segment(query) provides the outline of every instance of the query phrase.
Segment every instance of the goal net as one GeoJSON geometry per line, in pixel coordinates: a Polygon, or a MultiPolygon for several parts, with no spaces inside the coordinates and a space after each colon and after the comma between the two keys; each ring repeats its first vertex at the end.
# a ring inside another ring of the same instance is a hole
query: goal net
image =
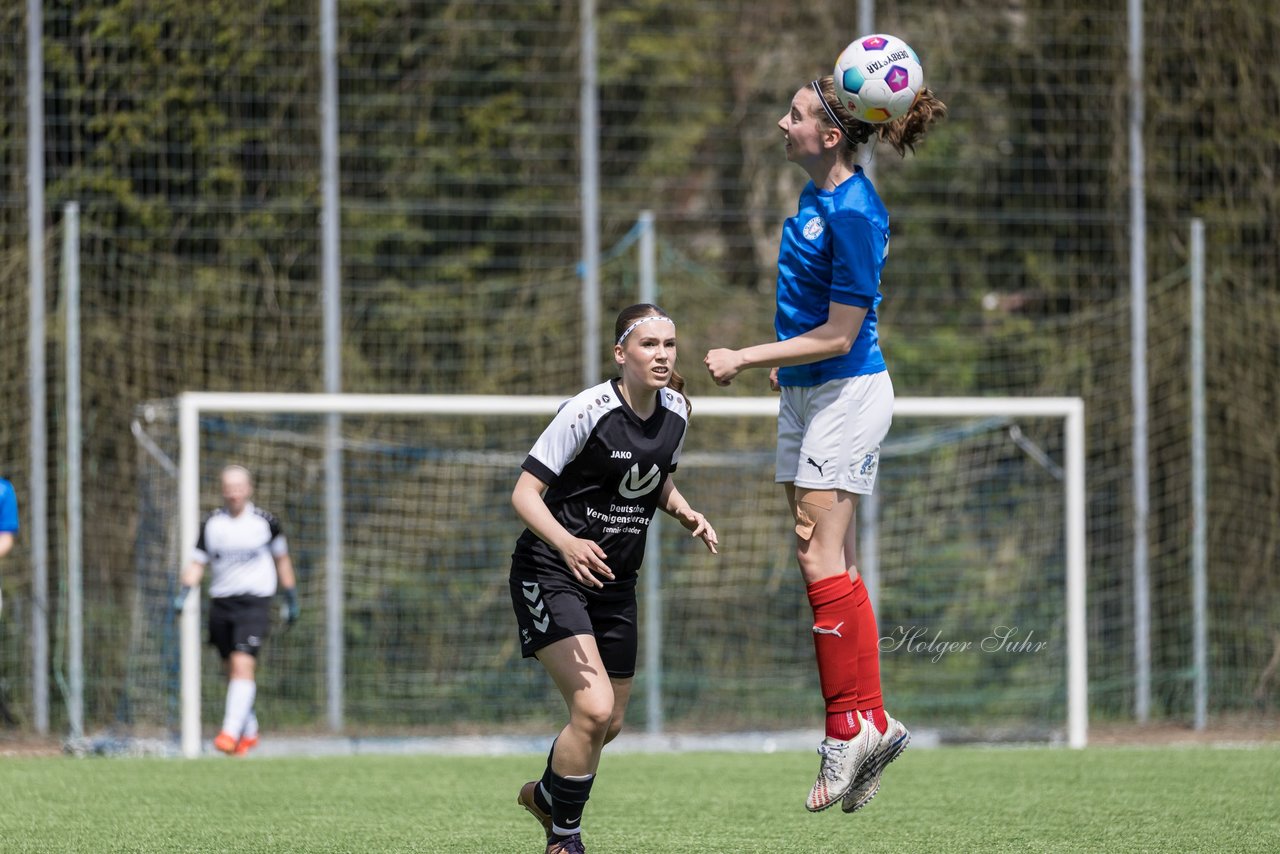
{"type": "MultiPolygon", "coordinates": [[[[184,752],[198,752],[201,733],[221,719],[223,680],[216,654],[202,647],[202,619],[191,606],[180,622],[168,615],[178,568],[188,557],[200,517],[220,504],[216,474],[228,463],[246,465],[255,477],[255,501],[281,518],[298,574],[303,617],[287,634],[278,624],[261,657],[257,711],[264,727],[281,731],[401,736],[547,732],[562,721],[563,704],[539,666],[521,660],[507,584],[510,553],[522,526],[510,508],[509,495],[525,455],[561,401],[552,397],[236,394],[196,393],[139,408],[135,426],[144,513],[137,533],[135,619],[120,707],[128,720],[181,730],[184,752]]],[[[1085,741],[1083,410],[1079,399],[899,399],[874,498],[860,507],[860,565],[877,604],[886,707],[912,725],[959,737],[1085,741]]],[[[724,545],[715,558],[670,521],[652,534],[641,590],[641,657],[627,728],[672,734],[817,729],[822,711],[812,650],[811,615],[793,555],[794,540],[782,490],[773,481],[775,398],[697,398],[677,478],[681,490],[713,522],[724,545]]]]}

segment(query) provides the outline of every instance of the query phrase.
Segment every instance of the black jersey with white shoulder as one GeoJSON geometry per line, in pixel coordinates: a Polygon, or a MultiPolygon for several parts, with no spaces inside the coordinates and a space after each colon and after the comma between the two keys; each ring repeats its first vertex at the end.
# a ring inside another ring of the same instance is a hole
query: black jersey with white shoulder
{"type": "MultiPolygon", "coordinates": [[[[549,486],[543,499],[555,518],[574,536],[597,542],[606,554],[605,560],[616,577],[605,585],[633,586],[644,555],[646,535],[668,475],[677,468],[687,425],[687,406],[682,394],[670,389],[657,390],[658,404],[650,417],[642,420],[621,397],[617,380],[610,380],[581,392],[565,404],[534,445],[521,467],[549,486]]],[[[570,573],[558,551],[527,528],[516,542],[515,562],[570,573]]]]}

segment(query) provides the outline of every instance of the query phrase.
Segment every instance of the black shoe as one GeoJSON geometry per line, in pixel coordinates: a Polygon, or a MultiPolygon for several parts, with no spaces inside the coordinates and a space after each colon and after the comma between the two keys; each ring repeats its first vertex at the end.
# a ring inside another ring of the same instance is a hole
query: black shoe
{"type": "Polygon", "coordinates": [[[551,837],[548,841],[545,854],[586,854],[580,835],[576,833],[568,837],[558,836],[551,837]]]}

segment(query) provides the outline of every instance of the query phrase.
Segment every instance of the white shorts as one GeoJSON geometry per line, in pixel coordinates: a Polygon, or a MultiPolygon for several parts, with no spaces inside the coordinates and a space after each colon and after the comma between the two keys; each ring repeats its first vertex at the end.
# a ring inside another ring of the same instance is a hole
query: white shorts
{"type": "Polygon", "coordinates": [[[809,489],[836,489],[863,495],[872,494],[877,471],[881,445],[891,425],[894,403],[894,391],[888,372],[832,380],[814,387],[783,387],[779,415],[775,481],[809,489]]]}

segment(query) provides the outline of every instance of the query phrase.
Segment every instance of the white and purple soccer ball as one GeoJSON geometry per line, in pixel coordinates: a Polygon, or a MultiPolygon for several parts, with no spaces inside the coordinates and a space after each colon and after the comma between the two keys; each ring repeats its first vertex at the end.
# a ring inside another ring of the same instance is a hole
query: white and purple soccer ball
{"type": "Polygon", "coordinates": [[[843,105],[860,121],[875,124],[890,122],[908,112],[925,84],[923,67],[913,49],[901,39],[891,35],[874,34],[860,37],[848,45],[837,59],[833,73],[836,94],[843,105]]]}

